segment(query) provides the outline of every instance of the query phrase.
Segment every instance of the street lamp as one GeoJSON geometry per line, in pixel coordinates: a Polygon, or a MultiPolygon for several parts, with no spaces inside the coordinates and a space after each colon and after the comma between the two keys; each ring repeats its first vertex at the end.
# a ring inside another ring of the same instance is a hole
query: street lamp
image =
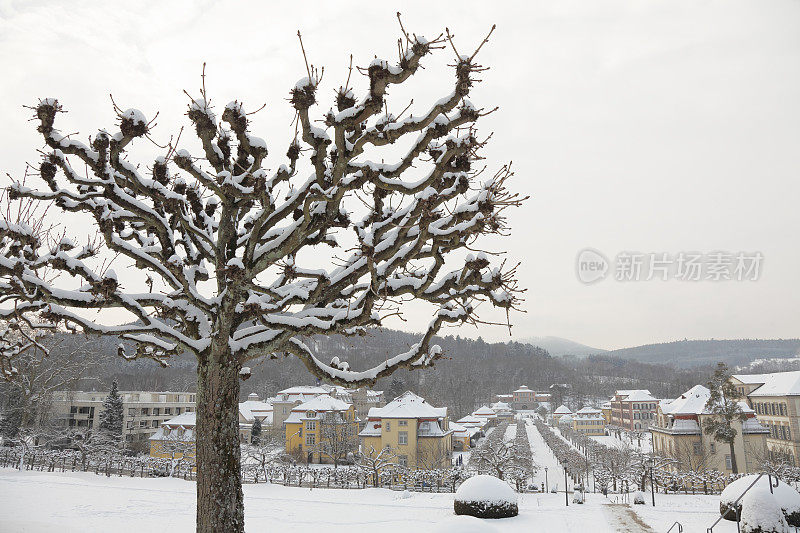
{"type": "Polygon", "coordinates": [[[561,463],[564,469],[565,491],[564,489],[565,495],[566,506],[569,506],[568,488],[567,469],[568,459],[565,457],[562,461],[561,463]]]}
{"type": "Polygon", "coordinates": [[[651,487],[651,492],[652,504],[655,508],[654,488],[653,477],[653,470],[655,462],[654,458],[650,457],[647,461],[647,465],[649,466],[649,470],[651,487]]]}
{"type": "Polygon", "coordinates": [[[544,467],[546,479],[545,485],[546,487],[546,492],[549,493],[548,471],[548,467],[544,467]]]}

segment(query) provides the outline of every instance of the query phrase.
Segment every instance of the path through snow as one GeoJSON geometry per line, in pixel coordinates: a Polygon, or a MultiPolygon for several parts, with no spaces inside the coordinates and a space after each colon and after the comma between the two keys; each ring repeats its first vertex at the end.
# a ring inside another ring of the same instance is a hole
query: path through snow
{"type": "Polygon", "coordinates": [[[609,525],[616,527],[618,531],[628,533],[655,533],[653,529],[643,522],[639,516],[634,512],[628,504],[616,504],[610,503],[603,506],[609,521],[609,525]]]}

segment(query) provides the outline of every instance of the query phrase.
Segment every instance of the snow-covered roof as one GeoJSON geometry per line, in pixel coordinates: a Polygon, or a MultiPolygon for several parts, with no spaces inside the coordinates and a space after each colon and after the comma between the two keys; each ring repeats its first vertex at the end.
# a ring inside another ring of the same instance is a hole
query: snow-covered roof
{"type": "Polygon", "coordinates": [[[162,425],[165,425],[173,427],[181,426],[188,427],[194,427],[196,424],[196,412],[185,412],[162,423],[162,425]]]}
{"type": "Polygon", "coordinates": [[[626,401],[653,401],[657,400],[652,395],[649,390],[645,389],[626,389],[615,391],[615,396],[625,397],[623,399],[626,401]]]}
{"type": "Polygon", "coordinates": [[[625,401],[632,401],[637,402],[646,401],[644,402],[653,401],[657,401],[657,399],[651,395],[650,391],[644,390],[637,390],[631,392],[625,399],[625,401]]]}
{"type": "Polygon", "coordinates": [[[578,416],[579,415],[586,414],[599,414],[602,412],[598,409],[593,407],[587,406],[586,406],[577,411],[578,416]]]}
{"type": "Polygon", "coordinates": [[[732,377],[738,380],[742,383],[747,384],[764,384],[772,376],[777,373],[765,373],[763,374],[733,374],[732,377]]]}
{"type": "Polygon", "coordinates": [[[483,406],[473,412],[472,415],[477,417],[492,418],[497,416],[493,409],[488,406],[483,406]]]}
{"type": "Polygon", "coordinates": [[[529,387],[523,385],[518,389],[512,392],[517,393],[532,392],[532,390],[528,388],[529,387]]]}
{"type": "Polygon", "coordinates": [[[470,415],[468,415],[456,421],[460,424],[464,425],[468,427],[480,426],[481,427],[487,423],[487,420],[470,415]]]}
{"type": "Polygon", "coordinates": [[[409,391],[407,391],[393,400],[383,407],[371,407],[368,413],[368,418],[372,419],[387,418],[441,418],[447,416],[447,407],[440,408],[434,407],[421,397],[409,391]]]}
{"type": "Polygon", "coordinates": [[[609,401],[607,401],[603,403],[601,407],[603,409],[610,409],[611,407],[611,402],[609,401]]]}
{"type": "Polygon", "coordinates": [[[572,414],[571,410],[564,405],[560,405],[554,412],[554,414],[572,414]]]}
{"type": "MultiPolygon", "coordinates": [[[[781,372],[777,373],[756,375],[760,381],[752,381],[748,383],[764,383],[748,395],[753,396],[761,397],[766,396],[787,396],[800,395],[800,371],[792,371],[788,372],[781,372]]],[[[744,376],[736,375],[735,377],[741,380],[744,376]]]]}
{"type": "MultiPolygon", "coordinates": [[[[675,416],[680,414],[691,415],[707,414],[709,411],[706,406],[711,394],[708,388],[702,385],[696,385],[677,398],[667,402],[660,402],[660,406],[663,413],[675,416]]],[[[751,413],[754,411],[743,401],[739,401],[739,405],[743,413],[751,413]]]]}
{"type": "Polygon", "coordinates": [[[337,398],[327,395],[320,395],[293,408],[284,423],[297,423],[307,418],[308,411],[321,412],[331,412],[336,411],[341,412],[348,411],[352,405],[337,398]]]}
{"type": "Polygon", "coordinates": [[[178,428],[172,428],[162,425],[148,440],[162,441],[167,440],[185,442],[193,441],[195,438],[194,429],[190,428],[186,429],[181,433],[178,428]]]}
{"type": "Polygon", "coordinates": [[[294,401],[298,400],[302,401],[306,401],[314,397],[321,395],[329,395],[332,390],[317,386],[295,386],[279,391],[277,397],[278,401],[294,401]]]}
{"type": "Polygon", "coordinates": [[[502,402],[496,402],[490,406],[491,409],[496,412],[503,411],[510,411],[511,409],[510,405],[508,403],[502,402]]]}
{"type": "Polygon", "coordinates": [[[572,415],[570,414],[566,414],[561,417],[560,418],[558,422],[560,424],[567,424],[572,423],[573,419],[574,420],[572,415]]]}

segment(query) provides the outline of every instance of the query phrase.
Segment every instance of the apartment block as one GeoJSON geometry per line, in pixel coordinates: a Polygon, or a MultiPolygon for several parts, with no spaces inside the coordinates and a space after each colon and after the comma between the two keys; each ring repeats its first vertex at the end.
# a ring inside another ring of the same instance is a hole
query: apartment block
{"type": "Polygon", "coordinates": [[[800,371],[791,371],[765,374],[745,375],[739,374],[731,376],[731,381],[740,393],[744,395],[759,421],[769,431],[766,442],[769,458],[774,461],[785,462],[796,466],[800,464],[800,371]]]}
{"type": "MultiPolygon", "coordinates": [[[[123,401],[123,424],[122,435],[126,442],[146,441],[158,430],[162,423],[178,415],[195,410],[196,394],[191,392],[153,391],[120,391],[123,401]]],[[[56,418],[62,426],[91,429],[99,426],[103,404],[109,392],[63,391],[56,391],[53,396],[53,411],[56,418]]]]}

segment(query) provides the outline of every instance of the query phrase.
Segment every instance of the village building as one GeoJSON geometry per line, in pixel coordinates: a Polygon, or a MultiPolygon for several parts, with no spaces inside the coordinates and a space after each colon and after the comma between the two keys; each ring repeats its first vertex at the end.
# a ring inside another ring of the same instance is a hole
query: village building
{"type": "Polygon", "coordinates": [[[453,432],[450,428],[446,407],[438,408],[431,405],[424,399],[411,392],[407,391],[383,407],[370,408],[366,425],[359,434],[362,454],[375,455],[388,448],[392,452],[394,460],[397,464],[427,469],[448,467],[451,462],[453,432]]]}
{"type": "Polygon", "coordinates": [[[285,432],[285,451],[305,463],[333,463],[332,454],[347,450],[353,453],[357,451],[358,441],[357,436],[359,419],[356,417],[354,405],[325,394],[316,397],[295,407],[284,422],[285,432]]]}
{"type": "Polygon", "coordinates": [[[285,420],[288,418],[292,410],[299,405],[317,397],[323,395],[332,397],[335,391],[334,387],[324,388],[320,386],[295,386],[279,391],[272,402],[273,408],[273,427],[278,428],[283,428],[285,420]]]}
{"type": "Polygon", "coordinates": [[[514,412],[510,405],[504,402],[495,402],[489,406],[491,410],[495,413],[496,417],[499,421],[505,420],[509,420],[514,418],[514,412]]]}
{"type": "Polygon", "coordinates": [[[488,406],[483,406],[478,409],[472,412],[472,416],[485,421],[484,427],[490,427],[496,423],[498,418],[497,414],[493,409],[488,406]]]}
{"type": "MultiPolygon", "coordinates": [[[[150,457],[175,459],[195,456],[195,442],[196,412],[188,411],[162,422],[156,432],[149,437],[150,451],[150,457]]],[[[252,440],[252,427],[256,417],[250,409],[245,406],[247,402],[239,403],[239,436],[241,444],[250,444],[252,440]]]]}
{"type": "Polygon", "coordinates": [[[638,431],[645,430],[655,420],[658,403],[658,399],[654,398],[648,390],[636,390],[617,390],[614,396],[611,400],[611,425],[619,427],[631,431],[638,431]]]}
{"type": "Polygon", "coordinates": [[[607,426],[611,423],[611,402],[609,401],[603,403],[601,407],[601,412],[607,426]]]}
{"type": "Polygon", "coordinates": [[[553,412],[552,417],[552,424],[557,426],[560,422],[560,420],[563,416],[572,414],[571,410],[564,405],[561,405],[553,412]]]}
{"type": "MultiPolygon", "coordinates": [[[[678,461],[674,469],[693,470],[716,470],[728,474],[732,473],[733,460],[729,443],[717,441],[703,430],[706,421],[714,416],[706,406],[710,396],[710,391],[702,385],[697,385],[675,399],[658,402],[657,415],[649,429],[652,433],[652,444],[654,453],[678,461]]],[[[747,418],[742,422],[736,422],[733,427],[736,432],[733,452],[739,473],[759,472],[762,461],[767,452],[767,436],[770,431],[763,427],[756,418],[755,412],[742,400],[739,405],[747,418]]]]}
{"type": "Polygon", "coordinates": [[[274,408],[270,400],[262,401],[259,397],[257,393],[250,393],[246,401],[240,403],[240,412],[247,412],[251,415],[250,418],[254,419],[258,419],[262,426],[263,427],[271,427],[273,424],[273,416],[274,408]]]}
{"type": "Polygon", "coordinates": [[[353,404],[357,416],[362,422],[366,421],[369,410],[373,407],[383,407],[386,403],[384,391],[376,391],[363,387],[356,389],[350,389],[339,386],[322,385],[323,388],[332,389],[332,395],[341,400],[353,404]]]}
{"type": "Polygon", "coordinates": [[[600,409],[589,407],[584,407],[572,415],[573,421],[572,427],[575,432],[588,436],[600,436],[605,435],[605,420],[600,409]]]}
{"type": "Polygon", "coordinates": [[[530,410],[535,408],[534,404],[535,400],[535,392],[526,386],[523,385],[512,393],[512,405],[515,410],[530,410]]]}
{"type": "Polygon", "coordinates": [[[769,459],[775,462],[785,462],[795,466],[800,465],[800,371],[791,371],[765,374],[747,375],[736,374],[731,377],[731,381],[740,393],[744,395],[759,421],[770,432],[767,436],[767,444],[769,459]]]}
{"type": "Polygon", "coordinates": [[[498,394],[494,395],[494,402],[502,402],[506,403],[510,405],[513,403],[513,394],[498,394]]]}

